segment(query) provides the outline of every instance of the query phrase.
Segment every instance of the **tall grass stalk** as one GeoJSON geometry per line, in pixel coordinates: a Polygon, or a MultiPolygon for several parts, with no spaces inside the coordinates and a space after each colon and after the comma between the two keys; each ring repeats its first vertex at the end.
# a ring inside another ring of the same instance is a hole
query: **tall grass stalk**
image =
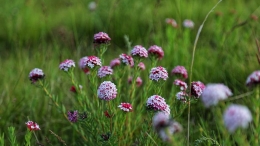
{"type": "MultiPolygon", "coordinates": [[[[210,13],[213,12],[213,11],[218,5],[222,0],[219,0],[217,4],[208,12],[203,22],[200,26],[196,35],[196,36],[193,47],[192,56],[191,64],[190,69],[190,74],[189,72],[190,78],[190,92],[191,90],[192,74],[193,67],[195,55],[196,48],[199,37],[205,22],[206,22],[207,19],[210,13]]],[[[190,128],[190,112],[191,108],[190,101],[190,95],[188,98],[188,123],[187,138],[187,146],[189,146],[189,142],[190,128]]]]}

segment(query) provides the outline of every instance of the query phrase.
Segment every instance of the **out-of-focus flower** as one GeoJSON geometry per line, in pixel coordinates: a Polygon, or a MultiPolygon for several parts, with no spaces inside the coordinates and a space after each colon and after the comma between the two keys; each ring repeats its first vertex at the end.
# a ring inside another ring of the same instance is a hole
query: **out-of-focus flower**
{"type": "Polygon", "coordinates": [[[101,83],[98,89],[97,93],[99,98],[103,100],[111,100],[115,98],[116,98],[117,94],[117,92],[116,85],[110,81],[105,81],[101,83]]]}
{"type": "Polygon", "coordinates": [[[112,75],[113,73],[113,69],[109,66],[103,66],[101,67],[100,67],[98,71],[98,75],[100,78],[104,77],[108,75],[112,75]]]}
{"type": "Polygon", "coordinates": [[[88,68],[84,68],[83,71],[86,75],[90,74],[90,70],[88,68]]]}
{"type": "Polygon", "coordinates": [[[87,56],[82,58],[81,58],[79,62],[79,65],[81,69],[90,68],[92,69],[93,68],[96,66],[102,66],[101,60],[99,58],[95,56],[87,56]]]}
{"type": "Polygon", "coordinates": [[[126,112],[131,112],[132,110],[132,105],[129,103],[121,103],[118,107],[122,110],[126,112]]]}
{"type": "Polygon", "coordinates": [[[186,83],[187,82],[181,81],[183,80],[176,79],[173,84],[177,85],[175,86],[180,86],[180,90],[185,91],[188,87],[186,83]]]}
{"type": "Polygon", "coordinates": [[[256,85],[260,83],[260,70],[256,71],[255,71],[249,75],[246,81],[246,85],[249,86],[251,86],[256,85]]]}
{"type": "Polygon", "coordinates": [[[138,45],[134,46],[134,47],[131,51],[131,55],[134,56],[140,57],[143,58],[147,58],[148,57],[148,53],[146,49],[142,46],[141,45],[138,45]]]}
{"type": "Polygon", "coordinates": [[[258,16],[254,14],[253,14],[250,16],[252,20],[257,21],[258,20],[258,16]]]}
{"type": "Polygon", "coordinates": [[[177,93],[176,96],[177,99],[183,101],[181,102],[186,102],[187,101],[186,97],[189,95],[185,92],[181,91],[177,93]]]}
{"type": "Polygon", "coordinates": [[[194,28],[194,24],[195,25],[193,21],[188,19],[185,19],[183,22],[183,26],[187,28],[194,28]]]}
{"type": "Polygon", "coordinates": [[[66,71],[67,72],[70,68],[75,67],[75,62],[72,60],[67,59],[61,63],[60,64],[59,66],[60,70],[66,71]]]}
{"type": "Polygon", "coordinates": [[[152,45],[154,46],[150,46],[150,48],[148,50],[148,54],[151,56],[156,56],[160,61],[164,56],[164,52],[161,47],[160,47],[156,45],[152,45]]]}
{"type": "Polygon", "coordinates": [[[74,123],[77,122],[78,118],[78,111],[76,110],[74,111],[68,111],[67,116],[68,114],[68,119],[69,121],[74,123]]]}
{"type": "Polygon", "coordinates": [[[94,43],[99,44],[108,44],[111,40],[111,39],[108,35],[108,34],[104,32],[100,32],[94,35],[94,43]]]}
{"type": "Polygon", "coordinates": [[[252,116],[250,110],[245,106],[240,105],[232,104],[226,110],[223,117],[224,119],[224,123],[228,130],[228,131],[232,133],[233,132],[239,127],[246,128],[248,125],[252,120],[252,116]]]}
{"type": "Polygon", "coordinates": [[[150,97],[149,97],[146,103],[146,106],[151,109],[159,111],[162,111],[168,114],[170,114],[170,112],[169,105],[166,104],[165,99],[158,95],[154,95],[150,97]]]}
{"type": "MultiPolygon", "coordinates": [[[[71,86],[70,91],[76,93],[77,93],[75,86],[71,86]]],[[[82,85],[79,85],[79,86],[80,91],[83,87],[82,85]]]]}
{"type": "Polygon", "coordinates": [[[117,58],[113,59],[110,63],[110,67],[113,68],[120,65],[120,63],[121,63],[119,58],[117,58]]]}
{"type": "Polygon", "coordinates": [[[167,127],[169,123],[170,117],[170,115],[165,113],[166,112],[157,112],[153,117],[152,124],[155,130],[158,131],[163,128],[167,127]]]}
{"type": "Polygon", "coordinates": [[[142,62],[141,61],[138,65],[138,68],[141,70],[145,70],[145,64],[142,62]]]}
{"type": "Polygon", "coordinates": [[[97,5],[95,1],[91,1],[88,6],[88,7],[90,11],[94,11],[96,9],[97,5]]]}
{"type": "Polygon", "coordinates": [[[113,115],[109,114],[107,110],[104,112],[104,114],[107,118],[111,118],[112,116],[113,115]]]}
{"type": "Polygon", "coordinates": [[[39,125],[35,122],[31,121],[29,121],[25,123],[30,131],[35,131],[40,130],[40,129],[39,125]]]}
{"type": "Polygon", "coordinates": [[[191,96],[192,94],[195,98],[199,98],[200,97],[202,93],[205,88],[205,86],[202,82],[198,81],[195,81],[191,83],[191,96]]]}
{"type": "Polygon", "coordinates": [[[33,84],[34,83],[37,82],[39,80],[44,78],[45,76],[45,75],[41,69],[37,68],[33,69],[29,74],[29,78],[33,84]]]}
{"type": "MultiPolygon", "coordinates": [[[[142,84],[142,79],[139,77],[137,77],[136,82],[137,87],[140,87],[142,84]]],[[[128,78],[128,83],[131,84],[132,82],[132,76],[128,78]]]]}
{"type": "Polygon", "coordinates": [[[166,17],[165,22],[175,28],[179,27],[178,26],[176,20],[175,20],[171,18],[167,18],[166,17]]]}
{"type": "Polygon", "coordinates": [[[163,67],[159,66],[160,67],[155,67],[151,69],[149,77],[151,80],[159,81],[159,79],[167,80],[166,79],[168,78],[168,74],[167,70],[163,67]]]}
{"type": "Polygon", "coordinates": [[[122,61],[125,65],[130,65],[131,67],[134,66],[134,61],[132,57],[126,54],[122,54],[119,56],[122,61]]]}
{"type": "Polygon", "coordinates": [[[101,137],[104,141],[108,141],[110,137],[110,133],[105,133],[107,134],[102,134],[100,135],[101,137]]]}
{"type": "Polygon", "coordinates": [[[185,79],[189,78],[188,77],[188,74],[186,68],[183,66],[177,66],[173,68],[171,72],[172,75],[180,75],[185,79]]]}
{"type": "Polygon", "coordinates": [[[203,91],[202,96],[201,94],[202,98],[201,98],[206,108],[207,107],[212,106],[212,105],[216,105],[219,101],[219,100],[223,100],[229,98],[227,97],[232,96],[232,93],[228,87],[222,84],[208,84],[203,91]]]}

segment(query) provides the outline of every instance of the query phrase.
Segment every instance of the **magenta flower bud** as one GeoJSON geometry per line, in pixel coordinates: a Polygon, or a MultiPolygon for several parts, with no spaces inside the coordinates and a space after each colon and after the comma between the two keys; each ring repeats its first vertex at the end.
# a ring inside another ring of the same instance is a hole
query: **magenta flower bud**
{"type": "Polygon", "coordinates": [[[142,62],[141,61],[138,65],[138,68],[141,70],[145,70],[145,64],[142,62]]]}
{"type": "Polygon", "coordinates": [[[25,123],[30,131],[35,131],[40,130],[40,129],[39,125],[35,122],[31,121],[29,121],[25,123]]]}
{"type": "Polygon", "coordinates": [[[224,121],[224,123],[230,133],[233,133],[238,127],[247,128],[250,121],[251,123],[252,119],[252,116],[250,110],[245,106],[240,105],[232,104],[226,110],[223,117],[224,121]]]}
{"type": "Polygon", "coordinates": [[[110,67],[113,68],[120,65],[121,63],[119,58],[117,58],[113,59],[110,63],[110,67]]]}
{"type": "Polygon", "coordinates": [[[195,25],[193,21],[188,19],[185,19],[183,22],[183,26],[187,28],[194,28],[194,24],[195,25]]]}
{"type": "Polygon", "coordinates": [[[171,18],[166,18],[165,22],[175,28],[179,27],[178,26],[176,20],[175,20],[171,18]]]}
{"type": "Polygon", "coordinates": [[[148,54],[151,56],[156,56],[160,61],[164,56],[164,52],[161,47],[154,45],[152,46],[148,49],[148,54]]]}
{"type": "Polygon", "coordinates": [[[186,83],[187,82],[181,81],[183,80],[176,79],[174,82],[174,83],[176,86],[180,86],[180,90],[185,91],[188,87],[186,83]]]}
{"type": "Polygon", "coordinates": [[[203,91],[201,96],[203,97],[201,98],[203,103],[204,103],[205,107],[209,107],[213,105],[216,105],[220,100],[224,100],[228,98],[230,96],[232,96],[232,93],[228,87],[222,84],[208,84],[203,91]]]}
{"type": "Polygon", "coordinates": [[[249,75],[246,81],[246,85],[249,86],[251,86],[256,85],[260,83],[260,70],[256,71],[255,71],[249,75]]]}
{"type": "MultiPolygon", "coordinates": [[[[137,77],[136,82],[137,87],[140,87],[142,84],[142,79],[139,77],[137,77]]],[[[132,84],[132,76],[128,78],[128,83],[131,84],[132,84]]]]}
{"type": "Polygon", "coordinates": [[[70,68],[75,67],[75,62],[72,60],[67,59],[61,63],[60,63],[59,67],[61,71],[62,70],[66,72],[70,69],[70,68]]]}
{"type": "Polygon", "coordinates": [[[166,114],[170,114],[170,112],[169,105],[166,104],[165,99],[158,95],[154,95],[149,98],[148,99],[146,103],[146,106],[151,109],[158,111],[162,111],[166,113],[166,114]]]}
{"type": "Polygon", "coordinates": [[[29,74],[29,79],[30,79],[32,83],[34,83],[41,79],[44,79],[45,75],[41,69],[37,68],[33,69],[29,74]]]}
{"type": "Polygon", "coordinates": [[[134,46],[134,47],[131,51],[131,55],[134,56],[136,56],[142,58],[147,58],[148,57],[148,53],[146,49],[142,46],[141,45],[138,45],[134,46]]]}
{"type": "Polygon", "coordinates": [[[87,56],[82,58],[81,58],[79,62],[79,65],[81,69],[90,68],[92,69],[93,68],[96,66],[102,66],[101,61],[98,57],[94,56],[87,56]]]}
{"type": "Polygon", "coordinates": [[[111,39],[108,35],[109,34],[102,32],[100,32],[94,35],[94,43],[99,44],[105,44],[109,43],[111,39]]]}
{"type": "Polygon", "coordinates": [[[126,112],[131,112],[132,110],[132,105],[129,103],[121,103],[118,107],[122,110],[126,112]]]}
{"type": "Polygon", "coordinates": [[[202,93],[205,88],[205,86],[202,82],[198,81],[194,82],[192,82],[191,85],[191,96],[192,94],[195,98],[199,98],[200,97],[202,93]]]}
{"type": "Polygon", "coordinates": [[[110,75],[114,74],[113,73],[113,69],[109,66],[103,66],[99,68],[98,73],[98,77],[102,78],[103,77],[110,75]]]}
{"type": "Polygon", "coordinates": [[[180,75],[185,79],[189,78],[188,77],[188,75],[187,71],[184,66],[176,66],[171,72],[172,75],[180,75]]]}
{"type": "Polygon", "coordinates": [[[126,54],[122,54],[119,56],[122,62],[126,65],[130,65],[131,67],[134,66],[134,61],[132,57],[126,54]]]}
{"type": "Polygon", "coordinates": [[[116,85],[110,81],[105,81],[101,83],[98,89],[97,93],[99,98],[103,100],[111,100],[115,98],[116,98],[117,94],[117,92],[116,85]]]}
{"type": "Polygon", "coordinates": [[[74,111],[68,111],[67,116],[68,114],[68,119],[69,121],[74,123],[77,122],[78,118],[78,111],[76,110],[74,111]]]}
{"type": "Polygon", "coordinates": [[[163,67],[159,66],[159,67],[152,68],[150,72],[149,78],[152,80],[154,80],[158,82],[159,78],[160,79],[166,80],[168,78],[168,74],[167,70],[163,67]]]}

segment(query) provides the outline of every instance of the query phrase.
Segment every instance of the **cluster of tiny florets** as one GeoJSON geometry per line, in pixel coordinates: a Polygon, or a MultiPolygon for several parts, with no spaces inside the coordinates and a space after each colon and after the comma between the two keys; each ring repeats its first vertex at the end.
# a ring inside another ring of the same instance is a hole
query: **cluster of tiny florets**
{"type": "Polygon", "coordinates": [[[129,103],[121,103],[118,107],[122,110],[126,112],[128,112],[132,111],[132,105],[129,103]]]}
{"type": "Polygon", "coordinates": [[[109,66],[103,66],[99,68],[98,73],[98,77],[102,78],[103,77],[107,76],[108,75],[112,75],[113,73],[113,69],[109,66]]]}
{"type": "Polygon", "coordinates": [[[176,66],[176,67],[172,69],[171,74],[175,75],[179,75],[183,77],[185,79],[189,78],[188,77],[188,74],[186,68],[183,66],[176,66]]]}
{"type": "Polygon", "coordinates": [[[97,57],[95,56],[86,56],[88,57],[84,57],[80,59],[79,64],[79,65],[81,69],[90,68],[94,68],[96,66],[102,66],[101,60],[97,57]]]}
{"type": "Polygon", "coordinates": [[[156,110],[166,112],[164,113],[170,114],[170,112],[169,105],[166,104],[165,99],[158,95],[154,95],[149,98],[148,99],[146,103],[146,104],[148,108],[156,110]]]}
{"type": "Polygon", "coordinates": [[[41,69],[37,68],[33,69],[29,74],[29,78],[33,84],[34,83],[37,82],[39,80],[44,78],[45,76],[45,75],[41,69]]]}
{"type": "Polygon", "coordinates": [[[249,75],[246,81],[246,85],[249,86],[255,85],[260,83],[260,71],[255,71],[249,75]]]}
{"type": "Polygon", "coordinates": [[[183,102],[186,102],[187,101],[186,97],[189,95],[184,91],[181,91],[177,93],[176,96],[177,99],[183,102]]]}
{"type": "Polygon", "coordinates": [[[104,44],[105,42],[105,44],[110,42],[111,38],[109,37],[107,33],[101,32],[100,32],[94,35],[94,43],[100,44],[104,44]]]}
{"type": "Polygon", "coordinates": [[[185,90],[189,87],[187,86],[186,82],[182,81],[183,80],[176,79],[174,82],[175,85],[180,87],[180,90],[184,91],[185,90]]]}
{"type": "Polygon", "coordinates": [[[130,65],[131,67],[134,66],[134,62],[133,58],[129,55],[125,54],[122,54],[119,56],[122,62],[126,65],[130,65]]]}
{"type": "Polygon", "coordinates": [[[142,62],[141,61],[138,65],[138,68],[141,70],[145,70],[145,64],[142,62]]]}
{"type": "MultiPolygon", "coordinates": [[[[141,77],[137,77],[136,79],[136,83],[137,87],[140,87],[141,86],[143,81],[142,81],[141,77]]],[[[133,80],[132,82],[133,78],[131,75],[128,79],[128,83],[131,84],[132,84],[133,80]]]]}
{"type": "Polygon", "coordinates": [[[118,58],[114,58],[116,59],[111,60],[110,65],[111,68],[113,68],[120,65],[121,63],[120,59],[118,58]]]}
{"type": "Polygon", "coordinates": [[[148,53],[146,49],[142,46],[141,45],[138,45],[134,46],[134,47],[131,51],[131,55],[133,56],[137,56],[143,58],[147,58],[148,57],[148,53]]]}
{"type": "Polygon", "coordinates": [[[198,81],[194,81],[196,82],[192,82],[191,85],[191,96],[192,94],[195,98],[199,98],[203,92],[204,88],[205,90],[205,86],[202,82],[198,81]]]}
{"type": "Polygon", "coordinates": [[[151,69],[149,77],[151,80],[159,81],[159,79],[167,80],[166,79],[168,78],[168,74],[167,70],[163,67],[159,66],[160,67],[155,67],[151,69]]]}
{"type": "Polygon", "coordinates": [[[103,100],[111,100],[115,98],[116,98],[117,94],[117,92],[116,85],[110,81],[105,81],[101,83],[98,89],[98,92],[97,93],[99,98],[103,100]]]}
{"type": "Polygon", "coordinates": [[[195,25],[193,21],[188,19],[185,19],[183,22],[183,26],[187,28],[194,28],[194,24],[195,25]]]}
{"type": "Polygon", "coordinates": [[[171,18],[166,18],[165,22],[173,27],[176,27],[174,28],[178,27],[176,20],[175,20],[171,18]]]}
{"type": "Polygon", "coordinates": [[[40,129],[39,125],[35,122],[31,121],[29,121],[25,123],[30,131],[35,131],[40,130],[40,129]]]}
{"type": "Polygon", "coordinates": [[[160,61],[164,56],[164,52],[161,47],[160,47],[156,45],[152,45],[154,46],[150,46],[150,48],[148,50],[148,54],[152,56],[156,56],[160,61]]]}
{"type": "Polygon", "coordinates": [[[60,70],[66,71],[67,72],[70,68],[75,67],[75,62],[72,60],[66,59],[68,60],[66,60],[61,63],[60,64],[59,66],[60,70]]]}
{"type": "Polygon", "coordinates": [[[78,118],[78,111],[76,110],[74,111],[68,111],[67,116],[68,114],[68,119],[69,121],[74,123],[77,122],[78,118]]]}

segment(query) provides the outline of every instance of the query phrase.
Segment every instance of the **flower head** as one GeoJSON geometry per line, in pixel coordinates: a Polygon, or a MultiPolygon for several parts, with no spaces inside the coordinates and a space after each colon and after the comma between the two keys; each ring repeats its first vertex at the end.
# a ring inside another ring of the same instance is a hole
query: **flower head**
{"type": "Polygon", "coordinates": [[[252,86],[260,83],[260,70],[256,71],[255,71],[249,75],[246,81],[246,85],[248,86],[252,86]]]}
{"type": "Polygon", "coordinates": [[[78,111],[76,110],[74,111],[68,111],[67,116],[68,114],[68,119],[69,121],[74,123],[77,122],[78,118],[78,111]]]}
{"type": "MultiPolygon", "coordinates": [[[[137,77],[136,82],[137,87],[140,87],[142,85],[142,81],[141,77],[137,77]]],[[[133,79],[132,80],[132,76],[128,78],[128,83],[131,84],[133,79]]]]}
{"type": "Polygon", "coordinates": [[[219,100],[223,100],[229,98],[227,97],[232,96],[232,93],[228,87],[222,84],[208,84],[203,91],[202,96],[201,94],[202,98],[201,98],[205,106],[205,107],[209,107],[210,106],[215,105],[217,104],[219,100]]]}
{"type": "Polygon", "coordinates": [[[228,131],[232,133],[233,132],[239,127],[246,128],[251,120],[252,122],[252,117],[251,113],[247,107],[245,106],[240,105],[232,104],[226,110],[223,117],[224,119],[224,123],[228,130],[228,131]]]}
{"type": "Polygon", "coordinates": [[[184,66],[176,66],[176,67],[172,69],[171,74],[176,75],[180,75],[185,79],[189,78],[188,77],[188,75],[187,71],[184,66]]]}
{"type": "Polygon", "coordinates": [[[60,70],[63,70],[67,72],[70,68],[75,67],[75,62],[72,60],[67,59],[61,63],[60,64],[59,66],[60,70]]]}
{"type": "Polygon", "coordinates": [[[138,45],[134,46],[134,47],[131,51],[131,55],[133,56],[137,56],[143,58],[147,58],[148,57],[148,53],[146,49],[142,46],[141,45],[138,45]]]}
{"type": "Polygon", "coordinates": [[[44,78],[45,76],[45,75],[41,69],[37,68],[33,69],[29,74],[29,78],[32,82],[33,83],[37,82],[39,80],[44,78]]]}
{"type": "Polygon", "coordinates": [[[117,92],[116,85],[110,81],[105,81],[101,83],[98,89],[97,93],[99,98],[103,100],[111,100],[115,98],[116,98],[117,94],[117,92]]]}
{"type": "Polygon", "coordinates": [[[138,68],[141,70],[145,70],[145,64],[142,62],[141,61],[138,65],[138,68]]]}
{"type": "Polygon", "coordinates": [[[40,130],[40,129],[39,125],[35,122],[31,121],[29,121],[25,123],[30,131],[35,131],[40,130]]]}
{"type": "MultiPolygon", "coordinates": [[[[77,93],[76,87],[75,86],[71,86],[70,91],[76,93],[77,93]]],[[[79,86],[80,91],[83,87],[82,85],[79,85],[79,86]]]]}
{"type": "Polygon", "coordinates": [[[95,1],[91,1],[88,5],[88,7],[90,11],[94,11],[96,9],[97,5],[95,1]]]}
{"type": "Polygon", "coordinates": [[[148,99],[146,103],[146,106],[151,109],[159,111],[162,111],[168,114],[170,114],[170,112],[169,105],[166,104],[165,99],[158,95],[154,95],[149,98],[148,99]]]}
{"type": "Polygon", "coordinates": [[[119,58],[117,58],[113,59],[110,63],[110,67],[113,68],[120,65],[121,63],[119,58]]]}
{"type": "Polygon", "coordinates": [[[127,65],[130,65],[131,67],[134,66],[134,61],[132,57],[126,54],[122,54],[119,56],[123,63],[127,65]]]}
{"type": "Polygon", "coordinates": [[[100,67],[98,71],[98,75],[100,78],[104,77],[108,75],[112,75],[113,73],[113,69],[109,66],[103,66],[101,67],[100,67]]]}
{"type": "Polygon", "coordinates": [[[161,47],[160,47],[156,45],[152,45],[154,46],[150,46],[150,48],[148,50],[148,54],[152,56],[156,56],[160,61],[164,56],[164,52],[161,47]]]}
{"type": "Polygon", "coordinates": [[[101,63],[101,61],[98,57],[94,56],[88,56],[81,58],[79,62],[79,65],[81,69],[90,68],[94,68],[95,66],[99,66],[103,65],[101,63]]]}
{"type": "Polygon", "coordinates": [[[193,21],[188,19],[185,19],[183,22],[183,26],[187,28],[194,28],[194,24],[195,25],[193,21]]]}
{"type": "Polygon", "coordinates": [[[181,91],[177,93],[176,96],[177,100],[181,100],[182,102],[186,102],[187,101],[186,97],[189,95],[185,92],[183,91],[181,91]]]}
{"type": "Polygon", "coordinates": [[[175,85],[180,86],[180,90],[185,91],[188,87],[186,83],[187,82],[181,81],[183,80],[176,79],[174,82],[175,85]]]}
{"type": "Polygon", "coordinates": [[[157,80],[161,79],[166,80],[168,78],[168,74],[167,70],[163,67],[159,66],[160,67],[155,67],[151,69],[149,77],[151,80],[159,81],[157,80]]]}
{"type": "Polygon", "coordinates": [[[153,116],[152,123],[152,124],[155,130],[158,131],[162,128],[164,128],[168,126],[170,118],[170,115],[165,113],[166,112],[158,112],[153,116]]]}
{"type": "Polygon", "coordinates": [[[175,28],[179,27],[178,26],[176,20],[175,20],[171,18],[166,18],[165,22],[175,28]]]}
{"type": "Polygon", "coordinates": [[[129,103],[121,103],[118,107],[122,110],[126,112],[128,112],[132,111],[132,105],[129,103]]]}
{"type": "Polygon", "coordinates": [[[202,82],[198,81],[194,82],[192,82],[191,85],[191,96],[192,94],[195,98],[199,98],[200,97],[202,93],[205,88],[205,86],[202,82]]]}
{"type": "Polygon", "coordinates": [[[94,35],[94,43],[99,44],[105,44],[109,43],[111,39],[108,35],[108,34],[104,32],[100,32],[94,35]]]}

